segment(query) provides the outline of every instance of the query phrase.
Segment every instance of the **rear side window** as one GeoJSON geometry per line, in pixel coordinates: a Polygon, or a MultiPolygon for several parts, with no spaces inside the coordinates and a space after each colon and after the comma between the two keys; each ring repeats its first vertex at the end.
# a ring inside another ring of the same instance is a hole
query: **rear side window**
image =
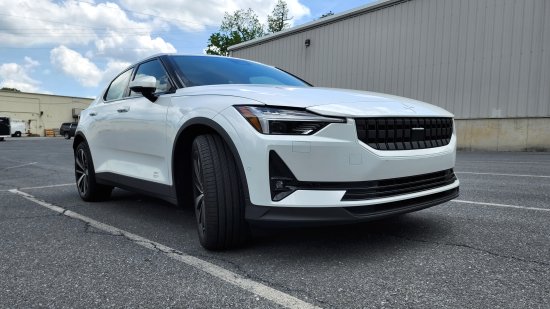
{"type": "MultiPolygon", "coordinates": [[[[169,91],[171,89],[171,85],[169,81],[168,75],[160,61],[156,58],[155,60],[149,61],[139,65],[135,75],[134,80],[139,78],[143,76],[151,76],[155,77],[157,82],[156,89],[155,93],[160,93],[169,91]]],[[[140,94],[131,91],[131,95],[138,95],[140,94]]]]}
{"type": "Polygon", "coordinates": [[[106,101],[117,100],[123,98],[124,94],[130,78],[132,70],[130,69],[120,75],[112,81],[110,86],[106,93],[104,98],[106,101]]]}

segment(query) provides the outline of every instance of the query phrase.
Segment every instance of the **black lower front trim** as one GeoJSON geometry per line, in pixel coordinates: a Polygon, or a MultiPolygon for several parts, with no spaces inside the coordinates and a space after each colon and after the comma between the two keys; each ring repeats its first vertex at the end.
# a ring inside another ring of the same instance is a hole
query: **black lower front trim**
{"type": "Polygon", "coordinates": [[[246,211],[246,219],[252,224],[256,223],[261,225],[282,226],[338,224],[352,223],[380,219],[386,217],[416,211],[437,205],[449,201],[459,196],[459,186],[452,189],[438,193],[411,199],[395,202],[364,206],[348,207],[332,207],[328,208],[324,207],[269,207],[250,205],[246,211]]]}

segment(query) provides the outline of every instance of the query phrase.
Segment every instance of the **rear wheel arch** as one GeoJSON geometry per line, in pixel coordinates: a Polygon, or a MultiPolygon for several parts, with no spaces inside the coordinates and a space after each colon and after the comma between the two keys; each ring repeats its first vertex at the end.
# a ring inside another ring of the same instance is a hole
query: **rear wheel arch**
{"type": "Polygon", "coordinates": [[[192,145],[195,138],[204,134],[215,134],[219,135],[229,148],[237,164],[237,166],[246,204],[250,202],[247,182],[243,163],[235,145],[228,133],[216,122],[208,118],[197,117],[188,121],[181,126],[174,141],[174,145],[172,151],[172,174],[174,193],[176,195],[179,205],[187,204],[192,202],[193,195],[191,183],[192,149],[192,145]]]}

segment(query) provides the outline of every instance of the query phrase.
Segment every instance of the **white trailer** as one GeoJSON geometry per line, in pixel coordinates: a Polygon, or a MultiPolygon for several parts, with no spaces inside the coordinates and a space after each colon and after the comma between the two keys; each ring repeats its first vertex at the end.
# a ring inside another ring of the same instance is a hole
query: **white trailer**
{"type": "Polygon", "coordinates": [[[19,120],[11,120],[10,123],[10,133],[12,137],[20,137],[27,131],[25,121],[19,120]]]}
{"type": "Polygon", "coordinates": [[[13,120],[8,117],[0,117],[0,141],[3,141],[5,137],[21,137],[26,131],[26,125],[24,121],[18,120],[13,120]]]}

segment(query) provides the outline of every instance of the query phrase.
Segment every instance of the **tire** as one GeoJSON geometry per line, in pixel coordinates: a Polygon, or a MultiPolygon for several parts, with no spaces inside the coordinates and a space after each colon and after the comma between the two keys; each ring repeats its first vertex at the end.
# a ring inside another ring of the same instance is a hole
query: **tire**
{"type": "Polygon", "coordinates": [[[242,246],[250,239],[250,229],[244,217],[244,195],[235,159],[227,146],[218,135],[210,134],[197,136],[192,145],[192,180],[195,215],[200,243],[205,248],[211,250],[222,250],[242,246]]]}
{"type": "Polygon", "coordinates": [[[92,202],[105,200],[109,198],[114,187],[99,184],[96,182],[94,166],[89,148],[86,142],[81,142],[77,147],[75,151],[75,178],[78,192],[81,198],[85,201],[92,202]]]}
{"type": "Polygon", "coordinates": [[[71,138],[68,132],[65,132],[64,134],[64,138],[68,140],[71,138]]]}
{"type": "Polygon", "coordinates": [[[22,133],[18,131],[17,133],[16,131],[16,137],[21,137],[22,135],[22,133]]]}

